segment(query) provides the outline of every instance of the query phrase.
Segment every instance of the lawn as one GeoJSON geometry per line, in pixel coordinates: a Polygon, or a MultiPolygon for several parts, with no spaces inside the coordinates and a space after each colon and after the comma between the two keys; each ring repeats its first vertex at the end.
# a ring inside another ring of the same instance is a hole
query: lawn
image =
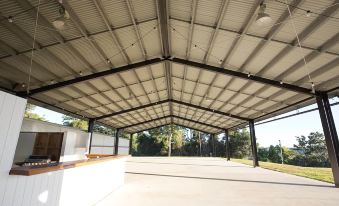
{"type": "MultiPolygon", "coordinates": [[[[327,168],[307,167],[303,167],[291,165],[281,164],[266,162],[259,162],[260,167],[267,169],[286,173],[318,180],[331,183],[334,183],[333,177],[332,173],[331,168],[327,168]]],[[[249,165],[253,165],[253,161],[252,160],[240,159],[231,159],[231,161],[232,161],[249,165]]]]}

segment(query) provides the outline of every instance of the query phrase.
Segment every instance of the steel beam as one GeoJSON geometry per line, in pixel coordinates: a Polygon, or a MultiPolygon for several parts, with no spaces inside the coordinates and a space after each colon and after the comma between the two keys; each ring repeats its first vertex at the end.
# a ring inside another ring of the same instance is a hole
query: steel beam
{"type": "Polygon", "coordinates": [[[64,87],[78,83],[110,75],[138,68],[143,67],[161,62],[163,60],[159,58],[154,58],[156,59],[152,59],[120,67],[116,68],[112,68],[112,69],[87,75],[64,81],[49,85],[45,86],[35,89],[31,90],[29,94],[25,92],[19,92],[16,94],[23,97],[27,97],[36,94],[49,91],[49,90],[56,89],[64,87]]]}
{"type": "Polygon", "coordinates": [[[89,119],[88,124],[88,133],[90,133],[90,137],[89,150],[89,154],[91,153],[92,141],[93,137],[93,133],[95,122],[95,120],[93,119],[89,119]]]}
{"type": "Polygon", "coordinates": [[[164,124],[157,126],[144,129],[138,131],[134,131],[134,133],[139,133],[145,131],[154,129],[165,126],[169,125],[172,123],[167,123],[165,124],[164,124]]]}
{"type": "Polygon", "coordinates": [[[182,117],[174,115],[171,115],[175,118],[181,119],[183,120],[192,122],[198,124],[214,128],[215,129],[224,130],[225,128],[220,127],[216,126],[201,122],[190,119],[189,119],[182,117]]]}
{"type": "Polygon", "coordinates": [[[190,107],[206,111],[222,115],[237,119],[243,120],[245,121],[249,121],[250,119],[243,117],[238,116],[227,113],[226,113],[219,111],[215,111],[215,110],[200,106],[176,100],[170,100],[172,99],[167,100],[163,100],[161,101],[148,104],[133,108],[116,112],[109,114],[103,115],[94,119],[98,120],[106,118],[113,116],[120,115],[126,113],[153,106],[166,103],[174,103],[187,106],[190,107]]]}
{"type": "Polygon", "coordinates": [[[250,136],[251,140],[252,154],[253,163],[253,167],[255,167],[259,166],[257,151],[256,139],[254,123],[254,120],[250,120],[249,122],[250,136]]]}
{"type": "Polygon", "coordinates": [[[193,130],[208,134],[208,132],[207,131],[203,131],[203,130],[190,127],[186,126],[182,124],[173,122],[174,123],[170,122],[172,123],[169,123],[153,127],[152,127],[145,129],[137,131],[134,133],[139,133],[145,131],[157,128],[169,125],[171,125],[171,124],[183,127],[193,130]]]}
{"type": "Polygon", "coordinates": [[[116,131],[114,145],[114,155],[118,155],[119,145],[119,137],[122,130],[121,128],[117,128],[116,131]]]}
{"type": "Polygon", "coordinates": [[[201,122],[200,122],[193,120],[178,116],[174,115],[168,115],[161,117],[157,118],[142,122],[130,125],[123,127],[120,128],[123,129],[128,129],[128,128],[144,124],[152,122],[163,119],[167,118],[171,118],[171,117],[184,120],[187,121],[193,122],[193,123],[202,125],[216,129],[220,130],[224,130],[226,128],[223,128],[215,126],[201,122]]]}
{"type": "Polygon", "coordinates": [[[311,89],[309,89],[286,83],[281,84],[281,82],[279,81],[274,80],[265,78],[259,76],[251,75],[244,73],[232,70],[214,66],[191,61],[178,58],[169,59],[169,61],[176,63],[198,68],[213,72],[235,77],[251,81],[254,81],[263,84],[268,85],[279,88],[289,90],[294,92],[306,94],[312,96],[314,95],[311,89]]]}
{"type": "Polygon", "coordinates": [[[128,126],[121,127],[121,129],[126,129],[140,125],[145,124],[156,121],[167,118],[171,117],[171,115],[167,115],[165,116],[161,116],[163,117],[156,118],[141,122],[130,125],[126,125],[128,126]]]}
{"type": "MultiPolygon", "coordinates": [[[[271,42],[282,44],[287,46],[292,47],[298,48],[298,45],[294,45],[293,43],[287,42],[282,40],[272,39],[271,42]]],[[[238,31],[225,28],[219,28],[220,31],[228,32],[236,35],[235,39],[236,38],[239,38],[242,34],[238,31]]],[[[327,51],[318,51],[318,49],[316,48],[305,46],[302,47],[305,49],[311,50],[313,51],[317,51],[320,53],[325,53],[333,55],[338,56],[338,54],[333,52],[327,51]]],[[[190,24],[190,22],[191,21],[180,18],[171,16],[170,19],[173,20],[177,21],[181,23],[185,23],[190,24]]],[[[259,40],[263,40],[266,41],[266,37],[261,36],[254,34],[247,33],[246,35],[250,37],[252,37],[259,40]]],[[[215,29],[216,28],[212,25],[210,25],[208,24],[195,22],[195,25],[199,25],[199,26],[211,29],[215,29]]],[[[245,35],[244,33],[243,35],[245,35]]]]}
{"type": "Polygon", "coordinates": [[[161,39],[162,47],[162,51],[164,56],[166,57],[170,56],[170,48],[168,26],[168,8],[167,4],[168,4],[167,0],[157,0],[157,9],[159,22],[161,39]]]}
{"type": "Polygon", "coordinates": [[[239,46],[241,41],[245,37],[248,30],[257,16],[258,11],[259,9],[259,5],[264,1],[262,0],[258,1],[255,1],[255,2],[250,11],[249,11],[245,21],[246,22],[241,29],[240,33],[240,37],[235,39],[232,44],[228,52],[222,62],[222,67],[226,67],[224,66],[227,65],[232,56],[239,46]]]}
{"type": "Polygon", "coordinates": [[[149,107],[155,106],[158,105],[165,103],[167,103],[170,101],[166,100],[161,100],[163,101],[155,102],[148,104],[132,108],[116,112],[109,114],[103,115],[99,117],[95,118],[98,120],[114,116],[130,112],[142,109],[149,107]]]}
{"type": "Polygon", "coordinates": [[[227,113],[215,110],[200,106],[192,104],[189,103],[176,100],[169,100],[172,101],[174,103],[175,103],[198,109],[203,110],[214,113],[230,117],[231,118],[239,119],[240,120],[248,121],[251,119],[243,117],[230,114],[231,113],[227,113]]]}
{"type": "MultiPolygon", "coordinates": [[[[249,75],[244,73],[222,68],[200,63],[182,59],[177,58],[173,58],[173,59],[169,61],[194,67],[210,71],[240,78],[276,87],[292,91],[299,93],[303,93],[309,95],[314,95],[310,89],[305,88],[285,83],[281,84],[281,82],[279,81],[264,78],[259,76],[249,75]]],[[[39,93],[46,92],[50,90],[64,87],[78,83],[110,75],[111,75],[126,71],[159,63],[167,59],[154,58],[156,59],[147,60],[140,62],[104,71],[95,73],[89,75],[83,76],[68,80],[45,86],[35,89],[31,90],[29,94],[25,92],[18,92],[17,95],[24,97],[30,96],[39,93]]]]}
{"type": "Polygon", "coordinates": [[[339,187],[339,142],[334,120],[332,113],[331,108],[328,97],[329,96],[325,93],[321,93],[323,94],[317,96],[316,98],[320,116],[325,138],[328,154],[332,169],[333,176],[335,185],[337,187],[339,187]]]}
{"type": "Polygon", "coordinates": [[[227,128],[225,131],[225,142],[226,154],[225,154],[227,161],[230,161],[230,148],[229,135],[229,131],[227,128]]]}

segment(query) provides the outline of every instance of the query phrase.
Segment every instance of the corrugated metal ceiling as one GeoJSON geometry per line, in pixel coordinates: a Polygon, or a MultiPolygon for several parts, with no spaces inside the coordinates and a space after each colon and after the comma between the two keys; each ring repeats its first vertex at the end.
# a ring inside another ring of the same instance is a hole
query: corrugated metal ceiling
{"type": "MultiPolygon", "coordinates": [[[[317,90],[329,90],[339,86],[339,69],[338,64],[339,46],[339,20],[338,2],[333,0],[287,1],[291,4],[299,3],[297,10],[291,6],[293,18],[281,18],[288,10],[283,1],[273,0],[267,1],[267,11],[273,19],[272,25],[261,27],[248,20],[256,18],[258,1],[228,0],[174,0],[168,2],[169,31],[171,56],[259,76],[310,89],[313,81],[317,90]],[[295,34],[308,34],[300,39],[303,49],[298,48],[295,34]],[[312,15],[308,18],[304,10],[312,10],[312,15]],[[302,60],[306,56],[307,66],[302,60]]],[[[31,89],[115,68],[149,59],[162,57],[162,42],[156,0],[139,1],[135,0],[71,0],[67,2],[72,18],[67,21],[66,30],[56,30],[51,23],[58,17],[60,5],[54,0],[41,1],[36,41],[40,47],[34,52],[33,65],[30,70],[31,47],[33,43],[35,18],[38,0],[23,0],[19,3],[13,0],[2,0],[0,4],[0,11],[3,18],[0,23],[0,84],[8,90],[26,89],[28,74],[31,70],[31,89]],[[8,16],[13,16],[14,23],[8,23],[8,16]],[[27,5],[32,9],[25,12],[27,5]]],[[[37,94],[33,96],[37,100],[53,105],[52,109],[60,108],[88,118],[93,118],[170,99],[193,105],[192,106],[176,103],[155,105],[100,120],[105,123],[114,127],[124,128],[129,132],[134,132],[171,123],[171,122],[213,133],[222,132],[221,128],[229,128],[245,121],[210,112],[217,111],[246,118],[255,119],[308,98],[310,96],[256,82],[177,63],[168,63],[163,62],[83,82],[37,94]],[[211,126],[194,123],[195,120],[211,126]],[[176,115],[173,119],[166,116],[176,115]]]]}

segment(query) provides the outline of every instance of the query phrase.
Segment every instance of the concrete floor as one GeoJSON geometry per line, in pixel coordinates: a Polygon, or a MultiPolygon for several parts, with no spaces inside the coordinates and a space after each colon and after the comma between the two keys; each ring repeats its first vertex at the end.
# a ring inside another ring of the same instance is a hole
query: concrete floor
{"type": "Polygon", "coordinates": [[[264,205],[275,206],[279,205],[290,206],[296,205],[300,206],[323,205],[339,205],[339,189],[330,184],[301,177],[286,174],[259,168],[254,168],[238,163],[230,162],[217,158],[177,158],[155,157],[133,157],[128,160],[126,168],[126,176],[125,185],[118,190],[108,196],[96,205],[101,206],[189,206],[240,205],[264,205]]]}

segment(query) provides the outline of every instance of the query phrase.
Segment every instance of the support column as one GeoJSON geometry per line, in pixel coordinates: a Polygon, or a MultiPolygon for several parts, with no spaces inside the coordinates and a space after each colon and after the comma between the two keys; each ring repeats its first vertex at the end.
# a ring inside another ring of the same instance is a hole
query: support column
{"type": "Polygon", "coordinates": [[[129,143],[129,155],[133,154],[132,153],[132,149],[133,143],[132,144],[133,138],[133,134],[130,134],[129,143]]]}
{"type": "Polygon", "coordinates": [[[229,136],[229,132],[227,128],[225,131],[225,140],[226,154],[225,153],[227,161],[230,161],[230,147],[229,136]]]}
{"type": "Polygon", "coordinates": [[[172,142],[173,129],[173,125],[171,123],[170,134],[169,138],[168,142],[169,140],[168,145],[168,157],[171,157],[172,144],[171,146],[172,142]]]}
{"type": "Polygon", "coordinates": [[[207,154],[211,157],[213,157],[213,134],[209,134],[209,143],[208,141],[209,147],[209,154],[207,154]]]}
{"type": "Polygon", "coordinates": [[[116,129],[115,141],[114,148],[114,155],[118,155],[119,142],[119,138],[121,131],[121,129],[117,128],[119,129],[116,129]]]}
{"type": "Polygon", "coordinates": [[[200,131],[198,131],[199,143],[199,154],[201,158],[202,156],[202,146],[201,139],[201,135],[200,131]]]}
{"type": "Polygon", "coordinates": [[[253,163],[253,167],[259,166],[257,152],[256,138],[255,133],[254,120],[250,120],[249,123],[250,134],[251,140],[252,153],[253,163]]]}
{"type": "Polygon", "coordinates": [[[328,96],[326,93],[322,93],[316,96],[316,98],[320,116],[323,129],[329,158],[331,164],[334,181],[336,187],[339,187],[339,150],[338,135],[336,129],[335,124],[330,105],[329,101],[328,96]]]}
{"type": "Polygon", "coordinates": [[[212,135],[213,141],[213,156],[216,157],[216,134],[214,134],[212,135]]]}
{"type": "Polygon", "coordinates": [[[88,133],[90,133],[90,137],[89,150],[89,155],[91,152],[92,143],[93,133],[95,121],[95,119],[89,119],[88,124],[88,133]]]}

